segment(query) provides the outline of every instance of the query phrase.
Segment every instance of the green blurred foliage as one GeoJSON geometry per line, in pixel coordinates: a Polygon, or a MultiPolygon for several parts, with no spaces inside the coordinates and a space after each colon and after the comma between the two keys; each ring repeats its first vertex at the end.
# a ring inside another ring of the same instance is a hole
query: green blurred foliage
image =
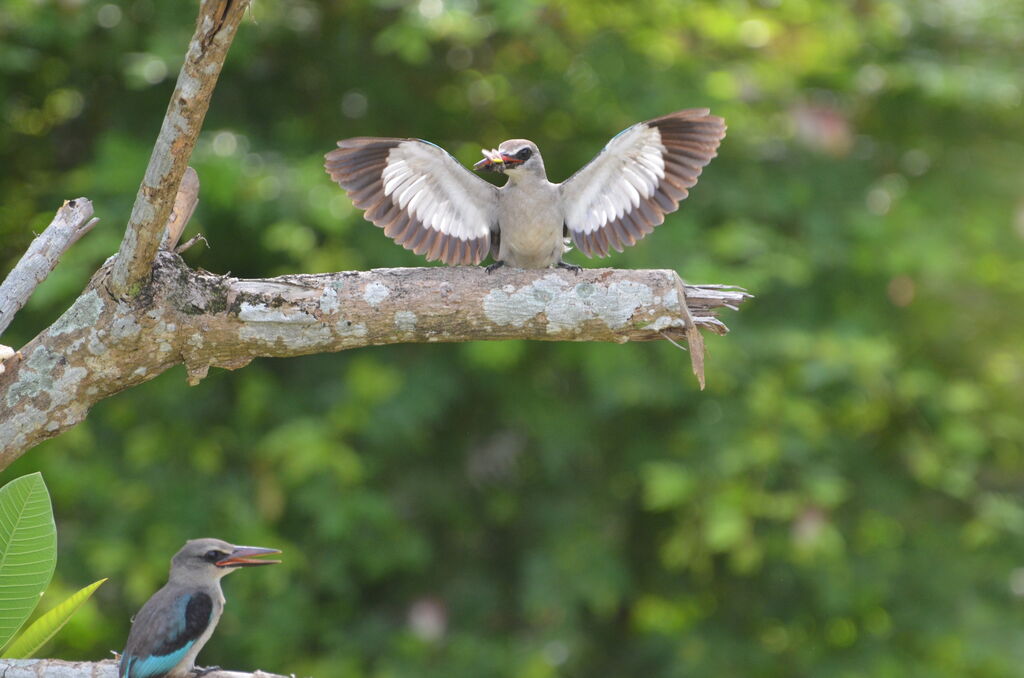
{"type": "MultiPolygon", "coordinates": [[[[529,136],[540,144],[553,180],[565,178],[631,122],[703,104],[729,121],[729,135],[688,202],[646,241],[610,261],[614,266],[674,268],[690,281],[744,284],[758,298],[727,316],[733,335],[709,339],[708,390],[698,393],[685,356],[669,345],[496,344],[402,346],[255,364],[188,388],[181,368],[96,407],[86,423],[24,456],[4,476],[44,470],[59,520],[63,587],[71,590],[104,575],[112,579],[58,639],[57,656],[99,658],[122,646],[131,614],[163,582],[169,557],[186,538],[208,536],[283,547],[285,565],[230,578],[225,619],[201,661],[341,678],[614,676],[1019,677],[1024,617],[1024,145],[1021,68],[1024,4],[1010,0],[728,0],[448,0],[256,1],[232,49],[193,160],[203,185],[193,225],[211,240],[185,256],[196,267],[248,276],[421,264],[363,220],[321,170],[321,157],[339,137],[414,135],[443,144],[467,164],[505,137],[529,136]]],[[[4,338],[17,346],[53,320],[117,246],[192,28],[193,4],[150,0],[5,0],[0,10],[0,258],[11,265],[65,197],[89,196],[103,222],[68,254],[4,338]]]]}

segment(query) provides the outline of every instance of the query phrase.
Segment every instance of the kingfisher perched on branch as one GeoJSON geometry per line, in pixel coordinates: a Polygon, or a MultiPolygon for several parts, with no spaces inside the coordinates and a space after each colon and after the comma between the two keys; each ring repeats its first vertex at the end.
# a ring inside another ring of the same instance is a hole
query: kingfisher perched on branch
{"type": "Polygon", "coordinates": [[[261,556],[281,553],[276,549],[233,545],[218,539],[189,540],[172,559],[168,583],[149,599],[134,618],[128,640],[119,664],[119,678],[179,678],[190,675],[201,676],[220,667],[195,670],[195,658],[211,636],[221,616],[225,602],[221,587],[221,579],[238,568],[279,563],[279,560],[257,560],[261,556]]]}
{"type": "Polygon", "coordinates": [[[716,151],[727,129],[722,118],[710,115],[709,109],[687,109],[628,127],[612,139],[593,160],[560,185],[548,181],[539,148],[524,138],[504,141],[495,150],[482,150],[484,157],[473,169],[502,173],[509,178],[501,189],[474,175],[442,148],[419,139],[361,137],[338,141],[338,148],[326,154],[325,168],[370,221],[405,248],[450,265],[479,264],[489,252],[495,263],[488,270],[507,264],[518,268],[580,268],[561,261],[569,239],[587,256],[602,257],[636,243],[664,221],[665,215],[676,210],[716,151]]]}

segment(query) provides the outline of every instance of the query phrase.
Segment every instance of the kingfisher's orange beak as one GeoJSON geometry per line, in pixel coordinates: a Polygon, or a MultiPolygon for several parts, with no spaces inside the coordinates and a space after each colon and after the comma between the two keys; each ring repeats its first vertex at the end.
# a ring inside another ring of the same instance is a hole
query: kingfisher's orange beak
{"type": "Polygon", "coordinates": [[[281,550],[260,547],[238,546],[225,558],[214,563],[219,567],[238,567],[277,564],[281,562],[280,560],[255,559],[262,556],[281,553],[281,550]]]}

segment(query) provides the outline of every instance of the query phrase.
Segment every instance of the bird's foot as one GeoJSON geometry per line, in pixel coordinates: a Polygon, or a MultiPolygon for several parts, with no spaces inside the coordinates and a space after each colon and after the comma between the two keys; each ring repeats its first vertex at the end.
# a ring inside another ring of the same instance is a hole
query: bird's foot
{"type": "Polygon", "coordinates": [[[505,261],[496,261],[485,268],[485,272],[489,274],[505,265],[505,261]]]}
{"type": "Polygon", "coordinates": [[[570,264],[561,260],[556,264],[556,268],[569,270],[578,275],[582,269],[582,266],[570,264]]]}
{"type": "Polygon", "coordinates": [[[204,668],[194,667],[192,671],[192,676],[195,678],[201,678],[209,673],[222,670],[220,666],[210,666],[204,668]]]}

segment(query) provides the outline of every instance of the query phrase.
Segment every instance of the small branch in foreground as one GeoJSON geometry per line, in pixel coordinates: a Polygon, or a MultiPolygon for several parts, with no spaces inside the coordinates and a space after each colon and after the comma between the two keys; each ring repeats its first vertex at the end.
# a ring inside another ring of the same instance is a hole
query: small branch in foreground
{"type": "MultiPolygon", "coordinates": [[[[151,281],[133,300],[118,300],[107,294],[108,266],[101,269],[73,305],[51,326],[22,348],[23,360],[14,361],[0,378],[0,471],[31,447],[78,424],[98,401],[149,380],[177,364],[185,364],[189,382],[197,385],[212,366],[236,370],[257,357],[288,357],[388,344],[511,340],[628,342],[673,339],[680,341],[700,329],[724,335],[729,329],[715,316],[719,308],[737,308],[749,295],[736,287],[685,285],[672,270],[583,269],[578,275],[567,271],[503,269],[490,274],[478,267],[388,269],[244,280],[190,269],[178,255],[164,251],[157,256],[151,281]]],[[[691,342],[691,358],[703,352],[691,342]]]]}
{"type": "MultiPolygon", "coordinates": [[[[98,662],[72,662],[53,659],[30,659],[22,660],[0,659],[0,677],[5,678],[118,678],[118,664],[116,660],[106,660],[98,662]]],[[[282,675],[257,671],[253,673],[219,670],[205,674],[205,678],[290,678],[282,675]]]]}
{"type": "Polygon", "coordinates": [[[86,197],[64,202],[45,231],[33,240],[26,252],[0,285],[0,336],[7,329],[16,314],[26,303],[36,288],[56,266],[60,258],[71,246],[92,229],[99,219],[93,219],[93,205],[86,197]]]}
{"type": "Polygon", "coordinates": [[[130,217],[110,281],[110,289],[117,297],[134,296],[150,275],[151,267],[173,208],[175,199],[193,149],[198,138],[216,83],[237,28],[251,0],[202,0],[195,32],[187,50],[182,67],[130,217]]]}

